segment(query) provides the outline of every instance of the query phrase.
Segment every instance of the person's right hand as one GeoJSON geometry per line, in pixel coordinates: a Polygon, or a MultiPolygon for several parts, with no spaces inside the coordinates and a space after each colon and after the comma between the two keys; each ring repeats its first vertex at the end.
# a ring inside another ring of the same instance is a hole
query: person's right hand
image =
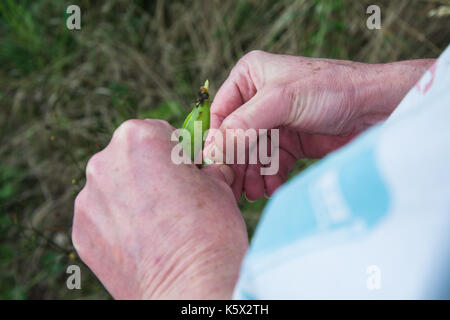
{"type": "MultiPolygon", "coordinates": [[[[433,60],[418,60],[387,64],[367,64],[348,61],[311,58],[272,54],[261,51],[252,51],[240,59],[217,93],[211,107],[211,129],[220,129],[225,138],[225,129],[280,129],[280,165],[277,175],[260,176],[260,165],[233,165],[236,177],[233,187],[234,195],[239,198],[243,190],[249,200],[259,199],[265,194],[269,196],[286,180],[288,173],[300,157],[319,158],[345,144],[366,128],[388,116],[433,60]]],[[[215,145],[213,136],[208,136],[204,155],[210,155],[213,147],[216,151],[212,154],[227,153],[222,144],[215,145]]]]}

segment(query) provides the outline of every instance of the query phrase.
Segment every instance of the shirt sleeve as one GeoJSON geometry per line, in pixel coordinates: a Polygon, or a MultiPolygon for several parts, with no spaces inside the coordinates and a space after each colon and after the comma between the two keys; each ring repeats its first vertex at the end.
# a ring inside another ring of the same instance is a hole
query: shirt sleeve
{"type": "Polygon", "coordinates": [[[234,291],[234,299],[405,299],[450,298],[450,280],[448,271],[450,266],[450,76],[450,49],[448,48],[410,91],[387,121],[371,128],[351,143],[328,156],[283,186],[273,197],[264,211],[241,267],[240,276],[234,291]]]}

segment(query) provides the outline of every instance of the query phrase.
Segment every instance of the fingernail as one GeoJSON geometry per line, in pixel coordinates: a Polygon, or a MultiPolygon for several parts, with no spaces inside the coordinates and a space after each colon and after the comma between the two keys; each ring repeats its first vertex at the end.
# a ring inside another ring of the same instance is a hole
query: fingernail
{"type": "Polygon", "coordinates": [[[244,197],[247,201],[251,203],[255,202],[256,201],[250,200],[249,200],[245,192],[244,193],[244,197]]]}
{"type": "Polygon", "coordinates": [[[232,168],[226,165],[223,164],[219,166],[219,170],[221,171],[224,176],[227,183],[227,184],[231,186],[234,181],[234,172],[232,168]]]}
{"type": "Polygon", "coordinates": [[[213,143],[205,147],[203,152],[204,158],[209,160],[215,163],[223,163],[223,156],[218,147],[213,143]]]}

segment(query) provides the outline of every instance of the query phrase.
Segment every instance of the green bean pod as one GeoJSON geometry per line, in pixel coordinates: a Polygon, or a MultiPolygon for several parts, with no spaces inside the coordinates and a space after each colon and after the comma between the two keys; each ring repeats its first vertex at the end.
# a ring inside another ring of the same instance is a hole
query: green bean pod
{"type": "Polygon", "coordinates": [[[179,137],[185,153],[187,153],[193,162],[196,156],[198,156],[204,145],[203,136],[210,126],[210,107],[209,86],[209,82],[207,79],[205,83],[200,89],[196,103],[193,109],[186,118],[182,127],[184,129],[189,133],[191,139],[187,139],[183,136],[179,137]],[[195,139],[199,139],[200,143],[195,144],[195,139]]]}

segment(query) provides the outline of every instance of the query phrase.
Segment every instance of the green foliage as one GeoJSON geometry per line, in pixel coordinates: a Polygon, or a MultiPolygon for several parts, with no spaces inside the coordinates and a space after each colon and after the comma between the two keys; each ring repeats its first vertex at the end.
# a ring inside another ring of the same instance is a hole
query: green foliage
{"type": "Polygon", "coordinates": [[[148,110],[144,110],[137,115],[137,118],[142,119],[147,119],[145,118],[154,119],[159,119],[164,120],[168,122],[175,127],[181,127],[183,117],[185,116],[185,111],[178,102],[169,100],[164,102],[161,104],[153,108],[148,110]]]}
{"type": "Polygon", "coordinates": [[[15,193],[18,189],[20,178],[20,174],[19,172],[15,172],[15,170],[10,168],[4,168],[0,169],[0,202],[7,201],[7,200],[12,198],[15,193]]]}
{"type": "MultiPolygon", "coordinates": [[[[4,0],[0,4],[0,25],[2,29],[2,40],[0,43],[0,63],[5,68],[10,69],[10,76],[14,76],[18,77],[24,74],[43,69],[48,62],[62,59],[72,48],[70,34],[65,25],[65,21],[64,17],[61,13],[58,18],[50,23],[46,23],[44,19],[52,16],[56,11],[46,12],[47,17],[39,15],[41,9],[47,8],[46,1],[39,2],[31,1],[4,0]]],[[[61,2],[58,7],[60,13],[65,12],[61,2]]],[[[55,9],[53,5],[51,8],[55,9]]]]}

